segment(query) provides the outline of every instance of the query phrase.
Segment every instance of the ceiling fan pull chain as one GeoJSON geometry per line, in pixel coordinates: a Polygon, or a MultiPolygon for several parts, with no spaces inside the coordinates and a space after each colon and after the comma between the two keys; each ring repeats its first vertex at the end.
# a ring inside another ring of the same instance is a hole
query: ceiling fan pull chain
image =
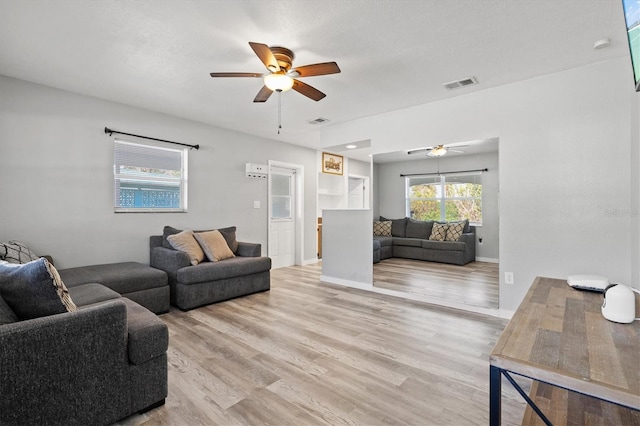
{"type": "Polygon", "coordinates": [[[281,95],[282,91],[278,91],[278,132],[276,133],[280,134],[280,129],[282,128],[281,123],[281,95]]]}

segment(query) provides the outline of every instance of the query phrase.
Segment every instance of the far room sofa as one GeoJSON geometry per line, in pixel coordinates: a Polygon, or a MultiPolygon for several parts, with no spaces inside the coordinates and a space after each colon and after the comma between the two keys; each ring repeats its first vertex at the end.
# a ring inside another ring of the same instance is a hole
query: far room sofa
{"type": "Polygon", "coordinates": [[[379,221],[374,221],[374,249],[373,259],[374,263],[393,257],[462,265],[475,261],[476,251],[475,243],[476,239],[476,229],[465,220],[462,225],[456,225],[462,233],[446,234],[446,229],[450,225],[443,222],[427,221],[421,221],[410,218],[390,219],[380,217],[379,221]],[[440,230],[444,229],[441,240],[436,240],[432,235],[435,226],[440,230]]]}
{"type": "Polygon", "coordinates": [[[271,258],[261,256],[261,244],[236,241],[236,227],[231,227],[205,231],[184,231],[165,225],[163,235],[150,236],[150,265],[166,272],[169,279],[171,304],[183,310],[187,310],[245,295],[270,290],[271,258]],[[170,242],[172,236],[188,232],[199,238],[203,234],[208,234],[216,230],[221,233],[233,255],[222,260],[212,260],[207,258],[196,261],[188,248],[176,249],[170,242]]]}

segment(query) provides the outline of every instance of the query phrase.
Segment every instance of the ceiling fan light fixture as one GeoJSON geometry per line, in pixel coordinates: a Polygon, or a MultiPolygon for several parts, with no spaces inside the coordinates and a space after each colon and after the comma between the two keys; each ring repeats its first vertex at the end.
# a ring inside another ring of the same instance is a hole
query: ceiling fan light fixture
{"type": "Polygon", "coordinates": [[[448,151],[447,148],[441,145],[437,147],[436,147],[429,151],[430,152],[426,155],[433,157],[437,157],[445,155],[447,152],[448,151]]]}
{"type": "Polygon", "coordinates": [[[291,77],[281,73],[272,73],[264,76],[264,83],[270,90],[275,91],[281,92],[290,90],[293,87],[294,81],[291,77]]]}

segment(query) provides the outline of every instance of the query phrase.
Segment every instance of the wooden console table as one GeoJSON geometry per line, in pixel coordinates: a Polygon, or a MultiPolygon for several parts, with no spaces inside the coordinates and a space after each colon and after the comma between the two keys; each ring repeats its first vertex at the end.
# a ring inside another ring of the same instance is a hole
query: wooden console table
{"type": "Polygon", "coordinates": [[[542,424],[573,424],[598,423],[610,425],[640,425],[640,321],[629,324],[619,324],[608,321],[601,315],[602,294],[573,289],[563,280],[537,277],[490,355],[490,425],[501,425],[501,378],[506,377],[529,403],[524,421],[542,424]],[[511,373],[534,379],[530,399],[513,379],[511,373]],[[544,412],[542,418],[530,410],[544,412]]]}

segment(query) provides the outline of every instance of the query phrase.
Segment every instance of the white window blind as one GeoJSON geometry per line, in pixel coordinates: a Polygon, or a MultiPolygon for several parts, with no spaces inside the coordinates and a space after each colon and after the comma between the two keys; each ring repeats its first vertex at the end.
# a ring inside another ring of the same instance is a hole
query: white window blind
{"type": "Polygon", "coordinates": [[[167,148],[119,140],[114,140],[114,211],[119,212],[182,212],[187,210],[187,171],[188,149],[167,148]]]}

